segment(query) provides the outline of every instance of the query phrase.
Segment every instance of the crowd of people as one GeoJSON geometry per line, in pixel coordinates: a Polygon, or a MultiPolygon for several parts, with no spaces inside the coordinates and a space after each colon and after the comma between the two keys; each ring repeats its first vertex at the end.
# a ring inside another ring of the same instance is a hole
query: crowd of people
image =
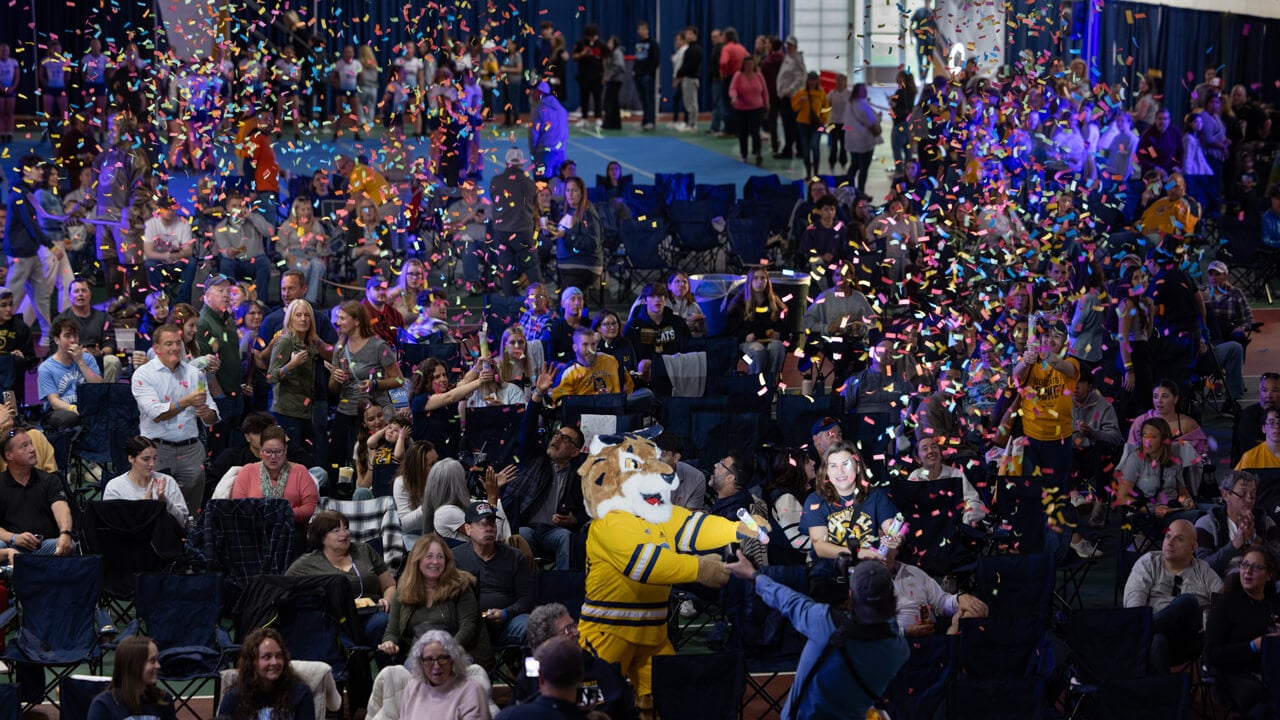
{"type": "MultiPolygon", "coordinates": [[[[574,44],[544,22],[527,73],[518,39],[407,43],[384,72],[371,46],[347,46],[330,67],[319,44],[283,48],[277,59],[215,47],[208,58],[158,69],[127,47],[117,62],[98,46],[75,63],[51,42],[39,76],[56,159],[22,156],[4,213],[5,282],[0,292],[0,384],[10,394],[0,412],[0,555],[74,552],[76,532],[49,435],[81,427],[79,391],[86,385],[127,381],[141,417],[126,472],[104,484],[104,498],[160,500],[183,523],[214,497],[287,499],[293,512],[294,575],[343,573],[372,608],[361,631],[382,673],[403,673],[400,710],[418,717],[488,717],[496,647],[528,645],[542,668],[509,717],[569,711],[583,699],[617,719],[635,712],[626,679],[576,646],[576,627],[562,605],[534,606],[535,557],[554,570],[580,569],[587,515],[578,474],[590,437],[560,414],[566,397],[623,394],[629,412],[661,421],[670,398],[721,380],[678,356],[705,338],[728,338],[736,373],[751,376],[771,403],[794,370],[807,393],[839,395],[839,411],[814,423],[804,448],[739,447],[721,458],[668,430],[656,442],[678,479],[678,505],[729,518],[760,510],[772,542],[753,561],[806,566],[813,599],[852,606],[846,624],[736,560],[727,566],[810,638],[833,635],[887,659],[850,702],[864,710],[906,660],[901,637],[960,632],[960,618],[986,616],[986,604],[954,587],[961,554],[930,555],[933,540],[891,529],[906,507],[900,484],[954,481],[955,527],[986,534],[1003,522],[992,491],[1004,477],[1029,478],[1045,495],[1044,537],[1024,541],[1063,559],[1137,553],[1122,602],[1154,611],[1153,669],[1182,669],[1201,654],[1218,672],[1218,691],[1243,714],[1266,702],[1259,655],[1277,609],[1277,510],[1267,489],[1280,465],[1280,374],[1263,374],[1253,406],[1242,368],[1254,322],[1249,301],[1212,249],[1220,234],[1256,230],[1259,245],[1280,248],[1280,173],[1270,109],[1210,68],[1185,109],[1160,106],[1159,74],[1143,74],[1136,92],[1096,81],[1082,61],[1014,65],[989,78],[975,65],[921,82],[901,71],[888,108],[894,177],[887,198],[865,194],[882,120],[862,83],[823,90],[793,38],[760,37],[748,51],[733,28],[711,30],[705,52],[693,26],[676,36],[672,84],[680,132],[700,129],[703,64],[710,70],[711,132],[738,138],[741,159],[762,164],[762,127],[777,158],[801,157],[809,181],[769,253],[719,305],[700,304],[682,267],[626,297],[610,279],[618,222],[634,215],[618,164],[591,189],[567,157],[566,71],[576,61],[582,121],[618,128],[622,46],[589,24],[574,44]],[[390,132],[431,138],[431,160],[394,183],[377,159],[340,153],[300,182],[284,182],[273,148],[283,128],[306,120],[360,137],[383,115],[390,132]],[[319,509],[319,497],[372,498],[381,476],[389,483],[410,552],[398,576],[377,551],[352,540],[348,517],[319,509]],[[522,409],[507,467],[485,466],[463,439],[488,407],[522,409]],[[515,125],[528,90],[527,146],[500,145],[505,168],[483,184],[476,128],[485,122],[515,125]],[[520,311],[494,328],[450,300],[471,291],[524,299],[520,311]],[[90,302],[96,284],[121,301],[142,300],[134,333],[90,302]],[[773,284],[779,265],[810,276],[802,318],[773,284]],[[223,141],[245,162],[236,185],[206,176],[223,141]],[[1214,413],[1234,417],[1230,455],[1199,424],[1214,413]],[[201,173],[193,200],[169,193],[169,173],[189,167],[201,173]],[[1109,509],[1124,513],[1128,547],[1116,547],[1109,509]],[[827,136],[827,168],[848,178],[834,188],[819,176],[827,136]],[[37,373],[38,398],[26,398],[27,373],[37,373]],[[359,297],[331,304],[333,285],[359,297]]],[[[249,718],[263,708],[304,720],[314,711],[280,636],[264,630],[245,638],[237,680],[219,714],[249,718]]],[[[94,703],[94,718],[173,714],[156,685],[156,647],[143,639],[120,645],[111,690],[94,703]]],[[[641,22],[632,68],[642,103],[641,129],[655,130],[660,46],[641,22]]],[[[844,673],[840,655],[804,655],[791,707],[814,708],[808,677],[844,673]]],[[[0,137],[12,132],[12,105],[0,91],[0,137]]],[[[17,80],[0,44],[0,90],[17,80]]]]}

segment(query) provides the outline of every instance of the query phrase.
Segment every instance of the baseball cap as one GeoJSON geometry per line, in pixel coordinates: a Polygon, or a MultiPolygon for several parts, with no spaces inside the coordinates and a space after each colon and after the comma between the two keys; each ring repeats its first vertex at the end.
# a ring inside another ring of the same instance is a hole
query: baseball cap
{"type": "Polygon", "coordinates": [[[1228,269],[1225,263],[1221,261],[1212,261],[1207,268],[1207,272],[1216,272],[1224,275],[1228,275],[1228,269]]]}
{"type": "Polygon", "coordinates": [[[865,560],[857,564],[850,572],[850,585],[851,603],[854,617],[859,623],[872,624],[887,622],[896,615],[896,603],[891,576],[886,566],[881,562],[874,560],[865,560]]]}
{"type": "Polygon", "coordinates": [[[821,418],[813,423],[811,427],[811,435],[818,435],[833,429],[839,427],[839,421],[835,418],[830,416],[821,418]]]}
{"type": "Polygon", "coordinates": [[[518,148],[509,148],[505,155],[505,160],[508,165],[524,165],[526,161],[523,151],[518,148]]]}
{"type": "Polygon", "coordinates": [[[539,92],[545,94],[551,94],[551,90],[549,84],[545,81],[540,81],[534,88],[539,92]]]}
{"type": "Polygon", "coordinates": [[[218,285],[231,284],[231,279],[227,276],[219,273],[215,273],[208,276],[204,284],[204,290],[218,285]]]}
{"type": "Polygon", "coordinates": [[[486,501],[481,500],[470,503],[467,508],[465,515],[465,523],[472,523],[478,522],[486,518],[496,518],[497,514],[491,505],[486,501]]]}

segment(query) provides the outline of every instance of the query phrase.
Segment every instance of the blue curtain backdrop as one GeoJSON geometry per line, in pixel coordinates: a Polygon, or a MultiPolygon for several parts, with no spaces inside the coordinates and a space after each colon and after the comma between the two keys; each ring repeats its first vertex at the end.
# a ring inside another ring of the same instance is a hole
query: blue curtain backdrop
{"type": "MultiPolygon", "coordinates": [[[[1107,2],[1100,11],[1100,52],[1090,65],[1096,81],[1127,84],[1135,94],[1137,76],[1153,69],[1162,71],[1164,104],[1172,110],[1176,123],[1189,110],[1191,90],[1202,80],[1205,66],[1217,67],[1229,86],[1240,82],[1250,88],[1250,95],[1274,103],[1280,96],[1273,80],[1280,76],[1280,54],[1274,49],[1280,41],[1280,20],[1129,2],[1107,2]]],[[[1025,47],[1041,56],[1047,52],[1056,54],[1059,46],[1050,38],[1050,24],[1034,12],[1035,0],[1014,0],[1012,7],[1022,14],[1011,34],[1007,60],[1012,63],[1025,47]]]]}

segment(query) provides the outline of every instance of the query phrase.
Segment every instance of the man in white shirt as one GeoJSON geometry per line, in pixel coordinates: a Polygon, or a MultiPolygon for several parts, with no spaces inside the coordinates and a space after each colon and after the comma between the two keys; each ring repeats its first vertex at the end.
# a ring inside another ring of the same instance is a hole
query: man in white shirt
{"type": "Polygon", "coordinates": [[[1096,164],[1103,194],[1115,203],[1117,193],[1124,193],[1136,162],[1136,152],[1140,138],[1133,128],[1132,115],[1120,110],[1098,140],[1096,164]]]}
{"type": "Polygon", "coordinates": [[[210,427],[220,420],[217,406],[207,391],[207,382],[203,373],[185,361],[180,326],[163,325],[156,329],[154,336],[155,358],[135,370],[131,387],[140,412],[139,434],[156,442],[157,455],[156,466],[177,480],[188,508],[194,511],[201,506],[204,494],[205,476],[203,466],[206,450],[200,439],[197,419],[210,427]]]}
{"type": "Polygon", "coordinates": [[[163,290],[175,301],[190,303],[195,273],[195,264],[193,258],[194,241],[190,223],[184,218],[178,216],[176,200],[167,193],[162,193],[156,198],[156,214],[144,223],[143,242],[143,251],[150,287],[163,290]]]}

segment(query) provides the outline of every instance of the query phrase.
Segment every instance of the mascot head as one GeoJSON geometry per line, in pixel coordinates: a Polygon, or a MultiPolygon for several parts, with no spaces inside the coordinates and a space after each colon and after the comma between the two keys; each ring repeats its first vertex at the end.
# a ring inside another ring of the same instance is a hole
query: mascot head
{"type": "Polygon", "coordinates": [[[659,459],[659,450],[653,441],[637,434],[597,436],[591,443],[590,456],[579,470],[587,513],[594,518],[600,518],[613,511],[627,512],[651,523],[660,524],[669,521],[672,512],[671,495],[679,484],[673,468],[659,459]]]}

